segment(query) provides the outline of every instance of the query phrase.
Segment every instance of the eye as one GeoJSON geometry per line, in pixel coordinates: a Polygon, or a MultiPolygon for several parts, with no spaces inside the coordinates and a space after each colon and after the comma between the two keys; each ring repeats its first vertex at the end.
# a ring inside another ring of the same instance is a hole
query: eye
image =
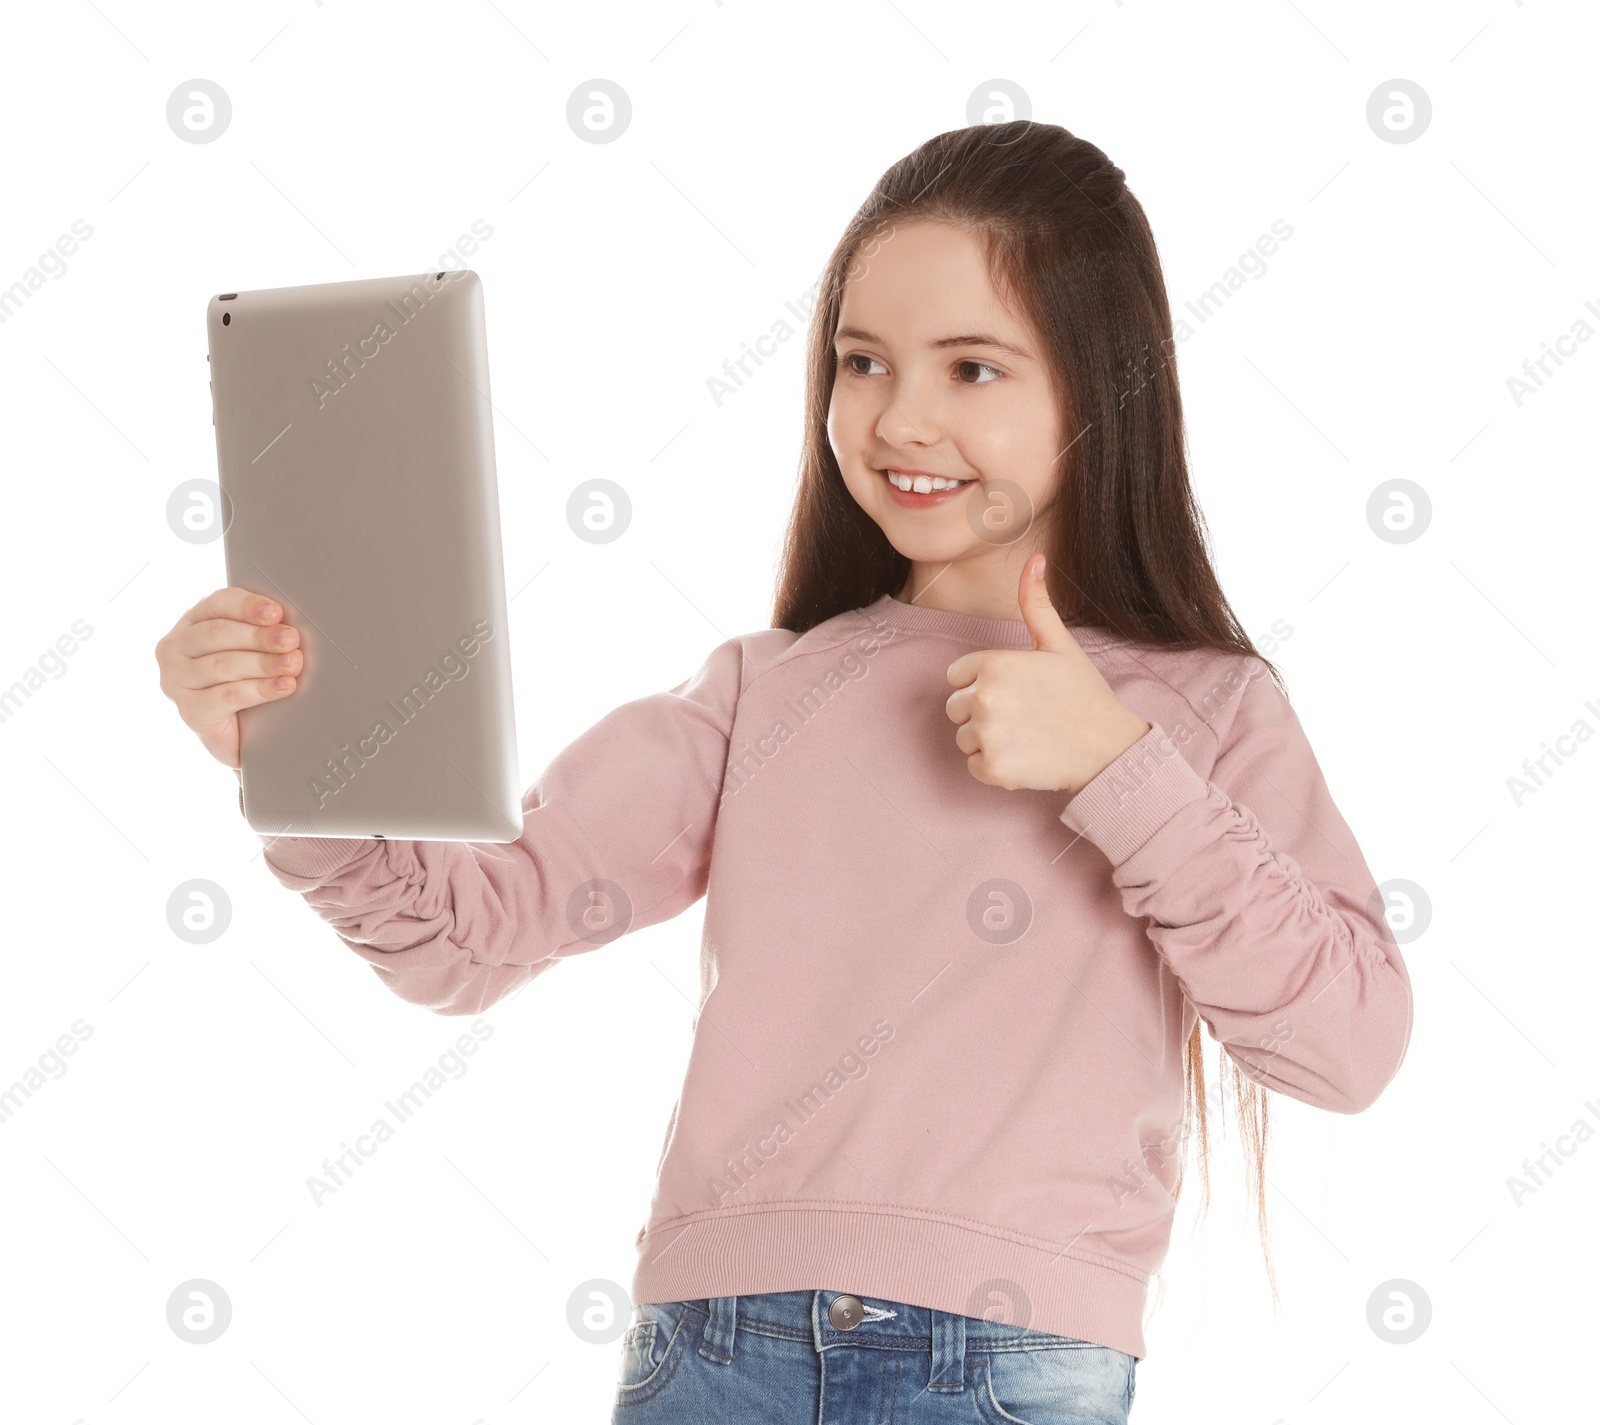
{"type": "Polygon", "coordinates": [[[877,374],[886,374],[886,368],[882,368],[882,364],[863,353],[850,353],[840,357],[840,364],[845,366],[852,374],[862,376],[869,376],[877,374]],[[881,367],[881,372],[863,371],[851,364],[858,360],[865,361],[872,365],[877,365],[881,367]]]}
{"type": "Polygon", "coordinates": [[[968,359],[956,363],[956,368],[959,372],[962,368],[975,368],[993,373],[993,377],[988,380],[962,381],[962,384],[991,384],[993,379],[1003,375],[999,368],[974,360],[968,359]]]}

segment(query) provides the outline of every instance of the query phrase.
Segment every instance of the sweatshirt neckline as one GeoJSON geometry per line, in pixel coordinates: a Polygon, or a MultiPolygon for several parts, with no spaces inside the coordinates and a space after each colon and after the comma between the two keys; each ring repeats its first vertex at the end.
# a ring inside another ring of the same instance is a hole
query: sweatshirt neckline
{"type": "MultiPolygon", "coordinates": [[[[1033,639],[1025,621],[964,614],[903,602],[887,592],[864,610],[873,619],[907,631],[942,635],[986,647],[1001,648],[1033,648],[1033,639]]],[[[1078,625],[1070,627],[1076,641],[1085,648],[1101,647],[1118,640],[1111,630],[1098,626],[1078,625]]]]}

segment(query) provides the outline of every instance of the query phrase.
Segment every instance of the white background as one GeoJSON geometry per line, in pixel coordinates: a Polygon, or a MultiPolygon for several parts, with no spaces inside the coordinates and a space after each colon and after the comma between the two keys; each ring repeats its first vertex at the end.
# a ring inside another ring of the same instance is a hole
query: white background
{"type": "Polygon", "coordinates": [[[1405,951],[1417,998],[1408,1061],[1372,1109],[1344,1118],[1277,1096],[1267,1173],[1282,1310],[1271,1311],[1235,1130],[1212,1139],[1212,1212],[1196,1233],[1197,1179],[1185,1188],[1137,1388],[1136,1423],[1565,1420],[1590,1411],[1598,1142],[1582,1140],[1552,1179],[1517,1205],[1506,1180],[1580,1118],[1600,1129],[1594,926],[1586,914],[1600,750],[1590,741],[1518,807],[1506,779],[1579,720],[1600,728],[1600,666],[1591,636],[1596,341],[1518,405],[1507,379],[1600,301],[1595,245],[1594,12],[1578,3],[956,3],[360,4],[72,4],[7,7],[0,288],[82,218],[94,234],[0,329],[5,485],[0,687],[21,676],[79,618],[94,633],[0,730],[8,971],[0,1012],[0,1087],[22,1074],[80,1019],[93,1033],[0,1130],[5,1226],[0,1416],[22,1422],[605,1420],[619,1354],[568,1327],[569,1296],[591,1278],[625,1284],[690,1039],[701,907],[556,970],[484,1016],[494,1032],[469,1067],[319,1208],[305,1181],[469,1028],[402,1003],[264,868],[229,771],[206,756],[157,687],[155,640],[224,577],[221,544],[186,545],[165,524],[170,490],[216,472],[202,314],[215,292],[430,270],[480,218],[494,233],[468,260],[486,289],[523,781],[616,704],[682,682],[722,638],[766,626],[801,437],[802,346],[798,337],[718,408],[706,380],[810,288],[840,230],[884,167],[935,133],[966,124],[969,95],[998,76],[1122,165],[1156,232],[1175,313],[1283,218],[1294,236],[1179,352],[1193,473],[1227,594],[1254,636],[1285,619],[1294,633],[1272,654],[1374,875],[1425,887],[1432,923],[1405,951]],[[587,545],[564,522],[570,489],[599,474],[631,492],[635,523],[615,544],[587,545]],[[197,876],[225,886],[234,918],[222,940],[194,947],[167,929],[168,894],[197,876]],[[166,123],[167,96],[196,76],[227,90],[234,118],[215,143],[180,143],[166,123]],[[582,143],[566,125],[568,95],[597,76],[628,91],[634,118],[615,143],[582,143]],[[1411,544],[1385,543],[1366,524],[1367,496],[1397,475],[1429,492],[1433,523],[1411,544]],[[1368,95],[1397,76],[1426,89],[1434,118],[1415,143],[1382,143],[1365,121],[1368,95]],[[192,1277],[226,1289],[233,1323],[212,1345],[183,1342],[166,1323],[168,1295],[192,1277]],[[1394,1277],[1425,1289],[1433,1322],[1412,1345],[1383,1342],[1367,1324],[1368,1296],[1394,1277]]]}

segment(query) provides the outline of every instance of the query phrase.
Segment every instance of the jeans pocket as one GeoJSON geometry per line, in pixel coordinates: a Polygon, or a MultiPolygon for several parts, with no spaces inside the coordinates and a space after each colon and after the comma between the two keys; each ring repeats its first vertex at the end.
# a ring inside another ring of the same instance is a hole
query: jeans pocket
{"type": "Polygon", "coordinates": [[[975,1384],[979,1418],[987,1425],[1127,1425],[1135,1358],[1121,1351],[1087,1342],[985,1353],[975,1384]]]}
{"type": "Polygon", "coordinates": [[[634,1403],[653,1396],[665,1383],[675,1368],[677,1353],[673,1349],[680,1333],[680,1321],[676,1303],[662,1304],[638,1304],[635,1309],[638,1318],[623,1335],[617,1388],[619,1404],[634,1403]]]}

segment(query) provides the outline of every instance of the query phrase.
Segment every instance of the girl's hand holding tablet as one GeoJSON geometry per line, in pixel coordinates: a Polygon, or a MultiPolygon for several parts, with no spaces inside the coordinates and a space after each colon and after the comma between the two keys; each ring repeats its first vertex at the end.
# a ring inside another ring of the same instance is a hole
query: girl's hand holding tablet
{"type": "Polygon", "coordinates": [[[155,647],[162,691],[175,703],[184,722],[193,729],[208,752],[229,767],[240,767],[240,745],[237,712],[242,708],[287,696],[295,690],[303,656],[297,629],[279,623],[283,608],[270,598],[240,587],[227,587],[212,592],[186,612],[155,647]]]}

